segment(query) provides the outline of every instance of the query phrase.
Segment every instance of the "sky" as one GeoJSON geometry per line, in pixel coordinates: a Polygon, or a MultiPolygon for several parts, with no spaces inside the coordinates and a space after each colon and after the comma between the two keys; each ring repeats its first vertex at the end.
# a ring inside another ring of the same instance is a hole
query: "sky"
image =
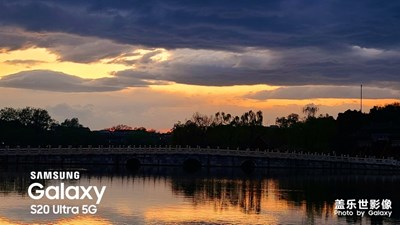
{"type": "Polygon", "coordinates": [[[400,100],[400,2],[372,0],[359,1],[337,0],[328,0],[210,1],[166,1],[150,0],[146,1],[68,0],[53,1],[47,0],[20,0],[8,1],[0,0],[0,107],[38,107],[46,109],[55,120],[62,121],[67,118],[78,117],[82,124],[94,130],[124,124],[134,127],[144,127],[164,131],[171,129],[176,122],[189,119],[194,112],[210,115],[222,110],[237,116],[249,110],[264,112],[264,125],[274,124],[276,117],[296,113],[301,114],[302,106],[312,103],[317,105],[323,114],[327,113],[334,116],[348,109],[360,109],[360,85],[363,84],[363,109],[366,113],[372,106],[388,104],[400,100]]]}

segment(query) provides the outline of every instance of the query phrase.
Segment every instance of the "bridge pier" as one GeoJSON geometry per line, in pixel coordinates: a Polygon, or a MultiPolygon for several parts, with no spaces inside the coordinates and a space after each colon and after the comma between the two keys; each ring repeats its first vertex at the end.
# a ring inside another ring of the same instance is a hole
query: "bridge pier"
{"type": "Polygon", "coordinates": [[[140,160],[136,158],[130,158],[132,159],[128,159],[126,162],[126,165],[127,169],[132,170],[138,170],[140,168],[141,164],[140,160]]]}

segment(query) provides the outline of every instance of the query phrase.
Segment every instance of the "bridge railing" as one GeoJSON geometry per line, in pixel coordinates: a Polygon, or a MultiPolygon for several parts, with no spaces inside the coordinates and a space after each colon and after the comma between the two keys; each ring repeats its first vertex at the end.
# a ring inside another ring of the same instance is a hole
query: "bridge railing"
{"type": "Polygon", "coordinates": [[[400,162],[392,158],[358,157],[359,156],[340,155],[319,153],[280,151],[273,149],[269,149],[260,151],[259,149],[252,150],[248,149],[231,149],[213,148],[207,147],[207,148],[184,146],[95,146],[97,147],[90,146],[84,147],[80,146],[76,147],[69,146],[65,147],[61,146],[55,147],[49,146],[32,148],[28,146],[22,148],[18,146],[14,148],[0,148],[0,155],[6,156],[21,155],[66,155],[85,154],[89,155],[114,154],[194,154],[232,156],[257,157],[271,158],[292,159],[317,161],[338,162],[344,162],[366,164],[387,165],[400,166],[400,162]]]}

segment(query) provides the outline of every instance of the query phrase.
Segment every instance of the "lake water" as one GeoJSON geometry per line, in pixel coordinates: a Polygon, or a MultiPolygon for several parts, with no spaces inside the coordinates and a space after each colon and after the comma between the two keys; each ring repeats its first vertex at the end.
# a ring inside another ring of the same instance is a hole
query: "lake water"
{"type": "MultiPolygon", "coordinates": [[[[97,206],[97,213],[93,215],[56,215],[52,213],[45,215],[31,215],[31,205],[38,204],[80,206],[87,204],[95,204],[93,200],[34,200],[29,197],[27,191],[30,184],[29,171],[36,170],[58,169],[49,167],[37,168],[2,168],[0,174],[0,224],[80,224],[84,225],[121,224],[309,224],[400,224],[400,176],[390,172],[382,173],[367,171],[294,170],[257,170],[250,174],[246,174],[239,169],[205,169],[192,173],[185,172],[180,168],[169,167],[141,168],[137,171],[128,171],[123,168],[114,168],[98,166],[91,168],[80,168],[81,178],[76,181],[61,181],[71,185],[107,187],[103,198],[97,206]],[[365,216],[338,216],[334,214],[335,206],[335,199],[391,199],[393,211],[391,217],[365,216]]],[[[45,187],[59,185],[60,180],[46,181],[45,187]]]]}

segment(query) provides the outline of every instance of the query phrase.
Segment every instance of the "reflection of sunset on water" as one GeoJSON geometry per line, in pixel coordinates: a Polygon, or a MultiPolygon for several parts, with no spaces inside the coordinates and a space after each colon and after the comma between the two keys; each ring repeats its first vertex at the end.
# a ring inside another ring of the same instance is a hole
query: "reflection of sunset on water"
{"type": "Polygon", "coordinates": [[[217,220],[224,224],[276,224],[278,220],[274,215],[264,215],[254,214],[248,215],[239,213],[237,207],[229,207],[225,208],[223,212],[219,211],[216,212],[214,208],[206,205],[199,205],[201,206],[190,207],[192,206],[184,207],[171,207],[167,209],[161,208],[157,208],[149,209],[145,214],[146,221],[157,223],[188,223],[192,222],[199,223],[215,223],[217,220]]]}
{"type": "MultiPolygon", "coordinates": [[[[0,224],[10,225],[45,224],[89,224],[179,224],[190,223],[213,224],[347,224],[345,217],[340,218],[333,214],[333,201],[338,196],[360,198],[367,198],[376,195],[373,187],[380,186],[386,182],[399,182],[390,175],[379,179],[363,175],[364,179],[353,180],[351,175],[345,179],[316,171],[303,173],[274,171],[269,175],[262,174],[245,175],[239,170],[227,170],[220,175],[221,171],[208,172],[204,170],[195,174],[188,174],[177,168],[157,168],[145,168],[137,174],[122,173],[118,175],[106,174],[82,176],[80,180],[68,184],[87,186],[107,186],[107,190],[98,209],[97,214],[92,216],[77,215],[31,215],[29,209],[31,204],[57,204],[78,205],[85,204],[80,201],[53,201],[49,200],[33,201],[26,194],[29,183],[29,177],[23,178],[24,172],[4,173],[0,175],[2,182],[0,186],[1,197],[0,206],[0,224]],[[347,185],[340,186],[344,180],[347,185]],[[365,195],[360,196],[360,189],[365,195]]],[[[388,193],[396,193],[399,188],[395,185],[386,187],[388,193]]],[[[53,181],[46,185],[57,185],[53,181]]],[[[362,222],[370,220],[365,217],[362,222]]]]}
{"type": "Polygon", "coordinates": [[[22,223],[12,222],[5,218],[0,218],[0,224],[5,225],[13,225],[20,224],[22,223]]]}
{"type": "MultiPolygon", "coordinates": [[[[157,221],[163,223],[183,223],[193,221],[209,223],[213,221],[224,221],[224,223],[241,224],[276,224],[279,220],[280,215],[277,213],[284,213],[290,209],[287,201],[278,198],[276,183],[272,180],[265,180],[259,182],[236,180],[221,179],[223,180],[203,180],[203,185],[197,185],[206,189],[195,191],[193,197],[187,196],[192,201],[191,204],[184,204],[180,206],[171,206],[166,209],[156,208],[151,208],[146,211],[145,216],[147,221],[157,221]]],[[[172,191],[178,195],[183,194],[184,190],[177,189],[172,191]]],[[[300,212],[289,216],[301,216],[300,212]]]]}
{"type": "Polygon", "coordinates": [[[109,220],[96,216],[76,216],[78,217],[69,218],[65,218],[54,221],[48,222],[33,221],[28,223],[21,222],[8,220],[8,219],[0,217],[0,224],[3,225],[43,225],[47,224],[56,225],[67,225],[65,224],[72,225],[111,225],[114,224],[109,221],[109,220]]]}

